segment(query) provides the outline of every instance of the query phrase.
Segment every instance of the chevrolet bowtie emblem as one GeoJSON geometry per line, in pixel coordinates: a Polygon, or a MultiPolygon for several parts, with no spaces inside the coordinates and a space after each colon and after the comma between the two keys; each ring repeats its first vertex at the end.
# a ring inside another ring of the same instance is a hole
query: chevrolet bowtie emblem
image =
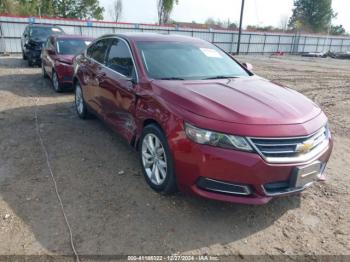
{"type": "Polygon", "coordinates": [[[314,142],[315,141],[305,141],[305,142],[297,144],[296,149],[297,152],[302,153],[306,153],[310,151],[313,146],[314,142]]]}

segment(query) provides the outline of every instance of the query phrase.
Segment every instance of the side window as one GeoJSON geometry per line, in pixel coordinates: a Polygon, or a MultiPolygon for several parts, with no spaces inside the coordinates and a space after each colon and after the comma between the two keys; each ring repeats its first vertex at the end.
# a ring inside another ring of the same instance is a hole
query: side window
{"type": "Polygon", "coordinates": [[[129,77],[133,77],[134,73],[135,75],[134,66],[132,60],[131,54],[129,49],[124,41],[117,39],[113,39],[107,59],[107,61],[106,65],[113,70],[125,76],[129,77]]]}
{"type": "Polygon", "coordinates": [[[108,48],[109,39],[103,39],[98,41],[89,47],[87,51],[87,56],[93,59],[102,64],[105,64],[105,60],[106,52],[108,48]]]}

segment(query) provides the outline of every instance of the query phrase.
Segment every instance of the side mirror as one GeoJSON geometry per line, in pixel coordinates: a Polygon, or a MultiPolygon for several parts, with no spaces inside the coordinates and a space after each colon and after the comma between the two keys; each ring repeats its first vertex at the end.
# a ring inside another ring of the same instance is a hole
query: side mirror
{"type": "Polygon", "coordinates": [[[244,62],[244,63],[241,64],[248,70],[251,71],[253,70],[253,65],[249,63],[244,62]]]}

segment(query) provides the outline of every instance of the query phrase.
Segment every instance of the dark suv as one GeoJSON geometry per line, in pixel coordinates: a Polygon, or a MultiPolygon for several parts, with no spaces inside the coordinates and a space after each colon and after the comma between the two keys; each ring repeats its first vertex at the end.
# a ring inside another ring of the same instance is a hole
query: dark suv
{"type": "Polygon", "coordinates": [[[43,44],[44,44],[49,36],[53,34],[63,34],[64,32],[60,27],[51,25],[28,25],[25,29],[22,36],[21,41],[22,55],[24,60],[28,60],[28,65],[31,66],[37,65],[41,65],[41,52],[43,44]]]}

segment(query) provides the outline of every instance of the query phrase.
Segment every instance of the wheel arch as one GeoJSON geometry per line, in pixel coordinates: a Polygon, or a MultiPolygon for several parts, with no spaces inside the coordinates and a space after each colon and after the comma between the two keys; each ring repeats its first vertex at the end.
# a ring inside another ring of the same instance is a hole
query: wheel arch
{"type": "Polygon", "coordinates": [[[135,134],[131,141],[131,145],[137,150],[139,150],[139,144],[142,132],[142,131],[146,126],[150,125],[154,125],[156,126],[165,134],[164,130],[159,122],[153,118],[145,118],[141,123],[141,127],[140,134],[135,134]]]}

